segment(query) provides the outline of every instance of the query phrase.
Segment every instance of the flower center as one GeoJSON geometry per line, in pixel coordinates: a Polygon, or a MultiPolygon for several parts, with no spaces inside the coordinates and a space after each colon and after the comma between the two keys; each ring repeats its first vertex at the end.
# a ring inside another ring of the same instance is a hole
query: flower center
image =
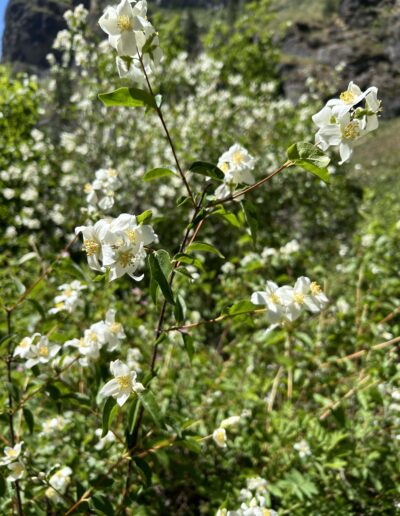
{"type": "Polygon", "coordinates": [[[223,162],[225,163],[222,163],[219,167],[224,174],[227,174],[229,170],[229,164],[227,162],[223,162]]]}
{"type": "Polygon", "coordinates": [[[116,378],[118,384],[121,388],[125,389],[129,387],[130,385],[130,379],[128,375],[123,375],[125,376],[120,376],[116,378]]]}
{"type": "Polygon", "coordinates": [[[126,31],[132,30],[133,27],[131,19],[126,15],[122,15],[117,17],[117,25],[121,32],[126,31]]]}
{"type": "Polygon", "coordinates": [[[340,100],[341,100],[346,104],[352,104],[356,98],[353,92],[347,90],[347,91],[342,92],[340,95],[340,100]]]}
{"type": "Polygon", "coordinates": [[[62,302],[60,302],[55,305],[55,306],[57,309],[61,310],[65,308],[65,304],[62,302]]]}
{"type": "Polygon", "coordinates": [[[343,130],[343,134],[346,139],[353,140],[359,137],[360,133],[359,124],[355,121],[351,121],[343,130]]]}
{"type": "Polygon", "coordinates": [[[320,285],[316,282],[312,282],[310,286],[310,289],[313,295],[317,295],[321,294],[322,291],[320,285]]]}
{"type": "Polygon", "coordinates": [[[114,322],[113,324],[112,322],[111,329],[110,327],[112,333],[117,334],[121,329],[121,324],[116,322],[114,322]]]}
{"type": "Polygon", "coordinates": [[[28,348],[29,346],[29,338],[25,338],[20,342],[19,346],[23,348],[28,348]]]}
{"type": "Polygon", "coordinates": [[[275,304],[279,304],[280,302],[279,296],[276,294],[274,293],[270,295],[270,299],[271,303],[275,304]]]}
{"type": "Polygon", "coordinates": [[[133,244],[135,244],[137,241],[137,235],[135,231],[135,230],[130,229],[126,231],[126,235],[128,236],[129,241],[133,244]]]}
{"type": "Polygon", "coordinates": [[[92,184],[88,183],[87,182],[84,186],[84,192],[88,194],[92,192],[93,190],[92,184]]]}
{"type": "Polygon", "coordinates": [[[300,305],[303,305],[305,301],[305,297],[304,294],[300,293],[295,293],[293,296],[294,302],[300,305]]]}
{"type": "Polygon", "coordinates": [[[92,256],[97,254],[99,249],[99,244],[94,240],[89,240],[85,239],[83,243],[83,250],[86,252],[87,256],[92,256]]]}
{"type": "Polygon", "coordinates": [[[236,165],[240,165],[244,160],[244,156],[242,152],[241,151],[237,151],[233,154],[232,159],[233,163],[236,165]]]}
{"type": "Polygon", "coordinates": [[[43,345],[44,346],[40,346],[38,350],[39,355],[43,357],[48,357],[49,355],[49,350],[47,346],[43,345]]]}
{"type": "Polygon", "coordinates": [[[67,287],[63,292],[63,295],[68,298],[72,296],[74,292],[72,288],[71,287],[67,287]]]}
{"type": "Polygon", "coordinates": [[[120,265],[124,268],[128,267],[131,263],[132,263],[134,254],[130,251],[122,251],[118,253],[118,258],[117,260],[120,265]]]}
{"type": "Polygon", "coordinates": [[[13,449],[12,449],[8,451],[8,456],[12,457],[16,457],[18,455],[16,451],[13,449]]]}
{"type": "Polygon", "coordinates": [[[108,169],[107,173],[108,177],[112,178],[113,177],[117,177],[118,173],[117,174],[117,170],[113,169],[108,169]]]}

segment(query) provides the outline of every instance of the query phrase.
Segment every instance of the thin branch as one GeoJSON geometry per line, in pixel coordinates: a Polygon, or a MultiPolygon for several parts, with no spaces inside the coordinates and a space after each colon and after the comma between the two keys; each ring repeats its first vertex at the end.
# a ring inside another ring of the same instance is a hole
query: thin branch
{"type": "MultiPolygon", "coordinates": [[[[178,159],[176,150],[170,134],[165,121],[162,111],[160,107],[155,100],[155,101],[156,110],[162,125],[174,158],[178,171],[185,186],[193,206],[197,206],[192,192],[178,159]]],[[[150,93],[153,97],[155,99],[155,97],[150,81],[143,62],[142,55],[138,54],[143,73],[150,93]]]]}

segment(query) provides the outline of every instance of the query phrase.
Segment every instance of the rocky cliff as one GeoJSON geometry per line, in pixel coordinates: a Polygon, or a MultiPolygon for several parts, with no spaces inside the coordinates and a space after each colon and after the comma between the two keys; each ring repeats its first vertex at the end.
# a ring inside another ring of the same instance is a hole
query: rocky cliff
{"type": "Polygon", "coordinates": [[[330,19],[328,23],[297,23],[290,28],[280,45],[283,53],[281,72],[284,91],[287,97],[296,100],[305,90],[305,84],[308,77],[322,78],[329,83],[337,74],[336,67],[343,68],[339,73],[343,80],[343,89],[349,80],[356,80],[361,87],[366,87],[372,84],[379,88],[384,107],[383,117],[400,116],[400,0],[341,0],[338,13],[330,19]]]}

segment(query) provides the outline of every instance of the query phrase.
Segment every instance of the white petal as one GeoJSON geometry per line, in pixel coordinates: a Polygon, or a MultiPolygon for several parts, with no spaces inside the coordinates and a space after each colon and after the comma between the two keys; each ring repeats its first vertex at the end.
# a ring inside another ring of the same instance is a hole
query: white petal
{"type": "Polygon", "coordinates": [[[266,293],[261,291],[256,291],[258,292],[253,293],[251,297],[251,302],[256,305],[266,305],[267,303],[267,297],[266,293]]]}
{"type": "Polygon", "coordinates": [[[112,7],[108,7],[99,21],[99,24],[103,31],[110,35],[118,35],[122,31],[118,28],[117,19],[117,14],[116,10],[112,7]]]}

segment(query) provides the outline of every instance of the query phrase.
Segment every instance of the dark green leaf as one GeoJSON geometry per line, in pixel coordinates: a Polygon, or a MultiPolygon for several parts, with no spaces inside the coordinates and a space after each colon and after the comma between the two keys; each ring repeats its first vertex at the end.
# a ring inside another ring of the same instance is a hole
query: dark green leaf
{"type": "Polygon", "coordinates": [[[169,169],[165,168],[155,168],[145,173],[144,178],[143,176],[144,181],[152,181],[152,180],[172,175],[175,175],[175,173],[169,169]]]}
{"type": "Polygon", "coordinates": [[[34,418],[32,413],[29,409],[24,407],[23,410],[23,414],[25,421],[27,424],[29,431],[32,435],[33,432],[34,426],[34,418]]]}
{"type": "Polygon", "coordinates": [[[198,162],[193,163],[189,169],[191,172],[209,177],[218,181],[224,181],[224,174],[218,167],[211,163],[198,161],[198,162]]]}
{"type": "Polygon", "coordinates": [[[288,157],[294,164],[315,175],[327,183],[329,182],[329,173],[326,167],[328,166],[330,159],[316,146],[306,142],[302,142],[291,145],[288,149],[287,152],[288,157]]]}
{"type": "Polygon", "coordinates": [[[254,246],[256,246],[257,236],[259,224],[258,220],[257,211],[255,205],[251,202],[247,200],[243,200],[241,204],[242,204],[243,209],[247,223],[249,227],[253,242],[254,246]]]}
{"type": "Polygon", "coordinates": [[[152,473],[151,469],[148,464],[143,458],[137,457],[133,457],[133,460],[135,468],[137,469],[145,484],[147,488],[151,485],[152,477],[152,473]]]}
{"type": "MultiPolygon", "coordinates": [[[[164,271],[168,270],[171,267],[169,255],[164,251],[159,251],[156,253],[154,253],[149,256],[149,261],[151,276],[151,281],[156,282],[159,286],[166,300],[171,304],[175,304],[173,294],[168,281],[167,276],[164,271]]],[[[156,297],[154,290],[154,282],[151,288],[153,301],[155,301],[156,297]]]]}
{"type": "Polygon", "coordinates": [[[140,406],[140,401],[137,397],[131,403],[128,415],[128,424],[129,432],[132,433],[134,429],[138,417],[140,406]]]}
{"type": "Polygon", "coordinates": [[[115,399],[109,396],[106,401],[103,408],[102,421],[102,438],[106,436],[109,430],[109,428],[117,412],[118,406],[115,399]]]}
{"type": "Polygon", "coordinates": [[[116,513],[115,512],[110,502],[108,497],[106,495],[94,494],[91,499],[93,505],[95,509],[96,509],[107,516],[112,516],[116,513]]]}
{"type": "Polygon", "coordinates": [[[138,392],[138,396],[143,406],[152,418],[156,425],[160,427],[162,426],[161,423],[162,417],[160,409],[156,400],[154,396],[151,391],[148,390],[143,393],[138,392]]]}
{"type": "Polygon", "coordinates": [[[156,104],[153,95],[143,90],[135,88],[122,87],[114,91],[97,95],[99,100],[106,106],[140,107],[147,106],[152,108],[156,108],[156,104]]]}
{"type": "Polygon", "coordinates": [[[195,354],[194,341],[192,337],[188,334],[185,333],[181,333],[184,345],[184,347],[191,363],[195,354]]]}
{"type": "Polygon", "coordinates": [[[176,297],[175,301],[176,301],[174,309],[174,315],[177,323],[181,323],[185,320],[186,314],[186,305],[184,300],[182,296],[178,294],[176,297]]]}
{"type": "Polygon", "coordinates": [[[6,495],[7,486],[6,482],[2,474],[0,474],[0,498],[4,497],[5,493],[6,495]]]}

